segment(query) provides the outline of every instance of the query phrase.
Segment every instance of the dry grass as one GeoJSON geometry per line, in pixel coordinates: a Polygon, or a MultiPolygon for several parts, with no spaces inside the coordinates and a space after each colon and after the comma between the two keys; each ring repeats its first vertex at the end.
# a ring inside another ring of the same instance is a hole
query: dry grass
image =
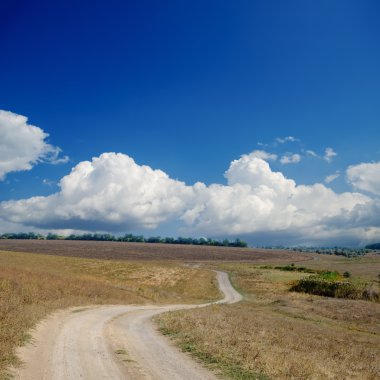
{"type": "Polygon", "coordinates": [[[292,282],[306,275],[302,273],[260,269],[250,264],[224,264],[221,268],[230,272],[233,282],[245,295],[245,301],[237,305],[223,305],[200,309],[168,313],[157,318],[159,325],[164,332],[173,336],[181,347],[223,371],[227,377],[237,379],[250,379],[259,378],[258,374],[262,373],[273,379],[375,379],[380,378],[380,369],[378,359],[380,355],[380,305],[373,302],[327,298],[290,292],[288,290],[292,282]]]}
{"type": "Polygon", "coordinates": [[[302,265],[312,269],[326,270],[337,271],[341,273],[348,271],[355,277],[365,280],[379,280],[380,268],[380,254],[368,254],[362,257],[350,258],[332,255],[314,255],[314,260],[302,263],[302,265]]]}
{"type": "Polygon", "coordinates": [[[304,277],[304,273],[259,269],[256,265],[297,263],[308,268],[349,271],[354,279],[377,280],[380,272],[380,254],[357,259],[313,254],[302,255],[284,251],[243,250],[228,248],[177,246],[96,242],[16,242],[5,242],[4,249],[16,251],[18,247],[34,252],[40,249],[51,255],[2,252],[0,247],[0,379],[6,366],[17,361],[13,354],[14,348],[28,339],[28,330],[47,314],[59,308],[100,303],[158,303],[201,302],[218,298],[214,275],[208,271],[196,268],[182,267],[180,263],[202,261],[229,272],[235,286],[245,294],[245,301],[238,305],[224,305],[167,314],[158,319],[163,331],[176,337],[183,349],[191,352],[213,367],[222,370],[229,378],[242,379],[267,378],[260,372],[277,379],[374,379],[380,377],[380,370],[377,363],[380,355],[380,304],[363,301],[333,299],[288,292],[291,282],[304,277]],[[239,260],[251,261],[255,264],[240,264],[239,260]]]}
{"type": "Polygon", "coordinates": [[[202,302],[218,298],[219,294],[215,282],[214,273],[202,269],[184,268],[171,263],[125,262],[97,260],[6,252],[0,252],[0,378],[5,376],[5,368],[11,364],[17,364],[17,359],[14,354],[15,347],[23,344],[28,338],[28,331],[42,318],[56,309],[72,306],[105,303],[135,303],[202,302]]]}
{"type": "Polygon", "coordinates": [[[313,260],[313,255],[282,250],[274,250],[243,248],[186,245],[143,243],[115,242],[93,241],[64,241],[42,240],[12,240],[0,239],[0,251],[29,252],[34,253],[75,257],[93,258],[111,260],[129,260],[150,261],[159,260],[198,262],[211,261],[263,262],[269,260],[281,263],[291,260],[295,262],[309,260],[313,260]]]}

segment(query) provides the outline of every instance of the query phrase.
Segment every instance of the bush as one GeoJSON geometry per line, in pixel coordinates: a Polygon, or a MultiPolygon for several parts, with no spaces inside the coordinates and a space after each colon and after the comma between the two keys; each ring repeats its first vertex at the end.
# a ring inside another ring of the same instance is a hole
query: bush
{"type": "Polygon", "coordinates": [[[366,284],[356,284],[346,281],[331,280],[323,277],[323,274],[318,276],[313,276],[299,280],[290,290],[293,291],[302,292],[315,295],[338,298],[370,300],[378,302],[380,298],[379,291],[374,286],[366,284]]]}
{"type": "MultiPolygon", "coordinates": [[[[293,264],[289,265],[281,266],[276,266],[274,269],[285,271],[301,272],[306,273],[316,273],[316,271],[305,267],[297,267],[293,264]]],[[[261,268],[263,268],[262,266],[261,268]]]]}

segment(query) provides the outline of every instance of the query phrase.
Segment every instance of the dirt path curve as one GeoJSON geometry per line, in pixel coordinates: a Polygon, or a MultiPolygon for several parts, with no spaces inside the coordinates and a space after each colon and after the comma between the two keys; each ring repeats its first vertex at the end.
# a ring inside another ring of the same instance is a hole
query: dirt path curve
{"type": "MultiPolygon", "coordinates": [[[[70,309],[56,313],[41,322],[33,336],[33,342],[19,350],[19,356],[26,365],[15,372],[15,379],[30,380],[71,380],[84,379],[89,380],[112,379],[148,379],[177,380],[216,379],[214,375],[173,346],[169,340],[157,332],[151,321],[151,317],[167,311],[207,306],[211,304],[200,305],[132,306],[113,305],[95,306],[79,309],[70,309]]],[[[226,273],[217,271],[218,284],[225,298],[214,303],[232,303],[240,301],[242,297],[232,286],[226,273]]]]}

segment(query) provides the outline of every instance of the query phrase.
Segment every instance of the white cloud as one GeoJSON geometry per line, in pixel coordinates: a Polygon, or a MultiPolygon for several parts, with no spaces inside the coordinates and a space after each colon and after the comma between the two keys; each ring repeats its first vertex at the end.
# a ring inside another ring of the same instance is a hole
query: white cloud
{"type": "Polygon", "coordinates": [[[313,157],[319,157],[317,153],[316,153],[312,150],[306,150],[306,154],[313,157]]]}
{"type": "Polygon", "coordinates": [[[70,158],[66,155],[62,157],[59,157],[59,155],[61,151],[61,149],[57,149],[56,154],[55,156],[50,158],[49,163],[56,165],[59,164],[64,164],[69,162],[70,160],[70,158]]]}
{"type": "Polygon", "coordinates": [[[286,178],[282,173],[273,171],[266,161],[253,152],[233,161],[225,173],[227,184],[213,184],[209,186],[199,183],[189,186],[182,182],[172,179],[162,171],[138,164],[125,154],[106,153],[89,161],[82,162],[73,168],[72,172],[60,181],[60,191],[47,197],[34,197],[27,199],[0,203],[0,216],[5,222],[20,223],[38,228],[110,231],[114,232],[156,228],[166,223],[172,223],[188,234],[215,236],[240,236],[249,240],[266,239],[267,243],[283,242],[287,244],[334,240],[336,244],[343,241],[364,241],[380,229],[380,213],[372,210],[380,210],[380,201],[358,193],[350,192],[339,194],[322,184],[298,185],[291,179],[286,178]]]}
{"type": "Polygon", "coordinates": [[[267,147],[270,145],[262,142],[258,142],[257,145],[263,147],[267,147]]]}
{"type": "Polygon", "coordinates": [[[337,194],[332,190],[321,184],[317,184],[310,186],[297,186],[293,180],[286,178],[281,172],[273,172],[268,163],[258,158],[245,155],[238,160],[233,161],[225,175],[228,181],[228,186],[212,185],[208,187],[200,188],[195,208],[187,210],[183,218],[194,230],[221,236],[225,235],[282,233],[284,237],[291,236],[305,239],[311,237],[315,237],[328,235],[329,228],[326,224],[332,218],[351,212],[356,206],[368,203],[370,199],[362,194],[354,193],[337,194]]]}
{"type": "Polygon", "coordinates": [[[171,179],[163,172],[159,170],[154,170],[147,166],[141,166],[136,164],[133,159],[123,154],[105,153],[89,162],[85,161],[80,163],[72,169],[71,173],[61,179],[59,192],[47,197],[33,197],[25,200],[2,202],[0,206],[0,215],[8,215],[8,220],[14,223],[22,223],[44,228],[62,228],[112,230],[135,228],[153,228],[170,218],[180,215],[192,193],[192,188],[186,187],[184,183],[171,179]]]}
{"type": "Polygon", "coordinates": [[[39,162],[43,162],[58,163],[67,162],[68,158],[67,156],[60,158],[60,148],[51,145],[45,141],[49,135],[39,128],[35,126],[28,124],[28,119],[24,116],[13,113],[8,111],[0,110],[0,180],[3,180],[8,173],[12,172],[30,170],[33,166],[39,162]]]}
{"type": "Polygon", "coordinates": [[[380,196],[380,162],[375,163],[364,163],[357,165],[350,166],[347,170],[347,179],[356,189],[361,190],[367,191],[380,196]]]}
{"type": "Polygon", "coordinates": [[[298,154],[288,153],[281,157],[280,162],[283,164],[292,164],[299,163],[301,160],[301,156],[298,154]]]}
{"type": "Polygon", "coordinates": [[[334,181],[336,179],[340,177],[340,173],[338,172],[335,173],[327,176],[326,175],[325,182],[326,183],[328,184],[334,181]]]}
{"type": "Polygon", "coordinates": [[[300,141],[300,140],[292,136],[287,136],[285,137],[277,137],[275,140],[276,142],[280,144],[284,144],[288,142],[295,142],[300,141]]]}
{"type": "Polygon", "coordinates": [[[334,148],[329,147],[325,149],[325,153],[323,157],[327,162],[331,162],[336,155],[337,157],[337,153],[332,149],[334,148]]]}
{"type": "Polygon", "coordinates": [[[267,152],[263,150],[254,150],[250,155],[251,157],[255,157],[260,158],[267,161],[270,160],[275,160],[277,159],[277,155],[272,153],[267,152]]]}

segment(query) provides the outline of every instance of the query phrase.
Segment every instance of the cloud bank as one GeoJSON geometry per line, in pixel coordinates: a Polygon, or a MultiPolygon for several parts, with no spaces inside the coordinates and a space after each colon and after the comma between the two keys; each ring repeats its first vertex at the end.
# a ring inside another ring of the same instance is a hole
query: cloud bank
{"type": "Polygon", "coordinates": [[[53,146],[46,142],[49,135],[39,128],[35,126],[28,124],[28,119],[24,116],[13,113],[8,111],[0,110],[0,180],[3,180],[8,173],[13,172],[29,170],[39,162],[49,162],[54,164],[68,161],[68,157],[59,157],[61,150],[60,148],[53,146]]]}
{"type": "Polygon", "coordinates": [[[336,193],[323,184],[297,185],[294,180],[286,178],[282,173],[273,171],[267,160],[274,159],[256,151],[231,162],[225,174],[226,184],[213,184],[209,186],[198,182],[191,186],[171,178],[165,173],[137,163],[129,156],[119,153],[105,153],[89,161],[81,162],[73,168],[70,174],[60,180],[60,191],[50,196],[0,202],[0,218],[7,222],[47,229],[68,229],[118,232],[127,232],[133,230],[153,230],[167,223],[173,223],[179,228],[176,232],[217,237],[243,237],[252,242],[294,244],[314,244],[327,242],[356,244],[374,239],[380,232],[380,202],[376,195],[380,194],[379,183],[367,182],[366,175],[374,170],[379,174],[379,166],[359,166],[348,168],[347,176],[357,189],[371,191],[376,196],[370,196],[357,192],[336,193]]]}

